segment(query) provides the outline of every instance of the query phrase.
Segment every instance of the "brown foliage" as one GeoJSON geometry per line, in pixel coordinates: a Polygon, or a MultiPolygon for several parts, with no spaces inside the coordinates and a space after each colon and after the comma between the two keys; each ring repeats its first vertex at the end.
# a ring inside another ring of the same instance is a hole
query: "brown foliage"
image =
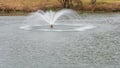
{"type": "Polygon", "coordinates": [[[71,8],[69,7],[73,5],[72,2],[74,0],[58,0],[59,4],[60,2],[64,9],[65,8],[71,8]]]}
{"type": "Polygon", "coordinates": [[[83,10],[83,4],[82,0],[58,0],[58,1],[62,6],[64,8],[74,8],[83,10]]]}

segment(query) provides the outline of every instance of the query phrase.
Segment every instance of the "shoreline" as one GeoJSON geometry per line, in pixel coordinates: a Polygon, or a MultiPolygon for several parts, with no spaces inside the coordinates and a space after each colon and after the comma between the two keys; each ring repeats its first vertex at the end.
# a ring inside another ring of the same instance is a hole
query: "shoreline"
{"type": "MultiPolygon", "coordinates": [[[[12,11],[8,13],[6,12],[0,12],[0,16],[26,16],[30,14],[31,13],[33,12],[29,12],[19,11],[14,12],[12,11]]],[[[86,11],[83,10],[83,11],[76,10],[79,14],[90,13],[90,14],[95,13],[99,13],[99,14],[103,13],[107,14],[105,13],[120,13],[120,11],[118,12],[105,11],[94,11],[96,12],[88,11],[84,10],[86,11]]],[[[74,10],[74,9],[73,8],[73,10],[74,10]]],[[[46,9],[46,11],[47,11],[47,10],[46,9]]]]}
{"type": "MultiPolygon", "coordinates": [[[[54,3],[44,2],[44,4],[41,4],[37,6],[33,6],[37,3],[32,4],[34,5],[29,5],[29,8],[28,5],[24,5],[20,4],[22,6],[8,4],[7,6],[0,6],[0,16],[16,16],[23,15],[27,15],[32,12],[34,12],[38,10],[44,10],[42,11],[51,10],[55,10],[56,11],[57,10],[64,9],[64,7],[63,9],[59,3],[52,2],[54,3]]],[[[110,2],[97,2],[95,6],[94,7],[90,4],[86,2],[83,4],[83,8],[79,7],[81,6],[78,7],[75,7],[69,8],[75,10],[78,12],[83,13],[107,13],[120,12],[120,2],[113,2],[113,0],[110,4],[110,2]]],[[[4,2],[3,4],[5,4],[4,2]]]]}

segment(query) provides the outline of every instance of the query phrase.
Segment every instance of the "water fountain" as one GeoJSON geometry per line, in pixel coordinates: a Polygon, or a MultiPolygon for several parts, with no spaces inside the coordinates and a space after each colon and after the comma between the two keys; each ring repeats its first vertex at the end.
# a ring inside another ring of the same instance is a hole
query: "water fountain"
{"type": "Polygon", "coordinates": [[[83,31],[94,28],[96,26],[83,24],[79,22],[78,23],[75,21],[80,20],[79,15],[77,12],[70,9],[64,9],[62,10],[61,10],[57,12],[51,10],[49,11],[43,12],[45,11],[39,10],[36,12],[32,13],[28,16],[26,20],[27,20],[25,23],[25,25],[20,27],[22,29],[28,30],[32,30],[47,31],[83,31]],[[67,20],[67,24],[66,22],[67,20]],[[48,27],[49,25],[49,29],[48,27]],[[64,22],[66,23],[63,23],[64,22]],[[45,24],[46,23],[48,24],[45,24]]]}

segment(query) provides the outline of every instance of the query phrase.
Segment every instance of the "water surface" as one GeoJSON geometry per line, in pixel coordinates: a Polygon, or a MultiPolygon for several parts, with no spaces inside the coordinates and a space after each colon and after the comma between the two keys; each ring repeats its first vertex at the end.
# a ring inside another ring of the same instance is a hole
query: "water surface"
{"type": "Polygon", "coordinates": [[[25,16],[1,16],[0,19],[0,68],[74,68],[78,67],[87,68],[119,68],[120,62],[120,17],[120,13],[112,13],[108,14],[81,14],[80,17],[81,15],[80,19],[75,22],[87,24],[91,24],[96,26],[98,27],[90,30],[73,32],[72,31],[68,32],[50,32],[34,31],[22,30],[19,28],[24,22],[25,16]]]}

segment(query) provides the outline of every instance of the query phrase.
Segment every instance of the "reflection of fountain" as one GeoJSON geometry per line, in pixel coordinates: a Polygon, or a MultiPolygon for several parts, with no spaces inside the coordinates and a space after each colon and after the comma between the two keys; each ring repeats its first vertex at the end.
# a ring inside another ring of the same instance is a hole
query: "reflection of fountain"
{"type": "Polygon", "coordinates": [[[37,29],[37,30],[41,30],[41,31],[83,31],[88,29],[94,28],[94,26],[91,26],[91,25],[90,26],[88,25],[79,24],[77,23],[77,24],[75,24],[76,22],[75,22],[75,19],[77,20],[79,20],[79,14],[78,15],[77,12],[69,9],[64,9],[57,12],[55,12],[50,10],[50,11],[46,11],[45,13],[44,11],[41,10],[39,10],[37,12],[33,13],[30,16],[29,15],[27,21],[28,24],[24,26],[20,27],[21,29],[27,29],[27,30],[30,30],[30,29],[37,29]],[[70,21],[70,22],[66,22],[69,23],[69,24],[61,24],[61,23],[63,23],[63,22],[60,22],[62,20],[62,21],[67,20],[67,21],[70,21]],[[50,28],[52,28],[52,30],[47,27],[46,27],[46,25],[51,27],[50,28]],[[70,22],[72,22],[72,24],[70,24],[70,22]],[[47,24],[43,23],[46,22],[47,24]],[[56,28],[53,27],[56,26],[56,28]],[[30,24],[30,22],[32,23],[30,24]],[[60,24],[58,22],[60,22],[60,24]],[[76,18],[74,19],[74,18],[76,18]],[[68,28],[68,27],[70,27],[68,28]],[[31,21],[30,21],[31,20],[31,21]],[[71,21],[70,20],[71,20],[71,21]],[[74,23],[74,24],[73,23],[74,23]],[[38,29],[39,28],[39,29],[38,29]]]}

